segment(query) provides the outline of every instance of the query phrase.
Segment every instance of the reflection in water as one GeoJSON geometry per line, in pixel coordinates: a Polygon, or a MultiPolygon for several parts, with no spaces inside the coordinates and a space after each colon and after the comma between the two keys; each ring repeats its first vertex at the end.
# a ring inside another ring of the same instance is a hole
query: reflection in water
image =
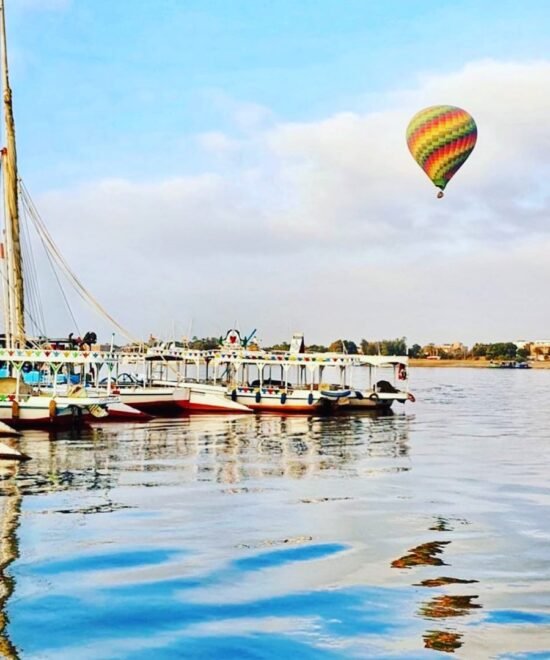
{"type": "Polygon", "coordinates": [[[1,508],[0,567],[0,653],[3,658],[14,660],[19,657],[16,649],[8,635],[8,626],[9,622],[6,611],[6,606],[15,589],[15,579],[6,571],[9,567],[19,556],[19,551],[16,533],[19,523],[22,497],[15,479],[19,465],[15,463],[3,462],[0,473],[1,485],[0,504],[1,508]]]}
{"type": "Polygon", "coordinates": [[[462,646],[462,634],[446,631],[428,631],[423,636],[425,648],[427,648],[443,652],[453,653],[462,646]]]}
{"type": "Polygon", "coordinates": [[[420,565],[434,565],[436,566],[445,565],[442,559],[436,556],[444,551],[444,546],[450,543],[450,541],[435,541],[422,544],[409,550],[409,554],[403,556],[393,561],[390,565],[394,568],[409,568],[420,565]]]}
{"type": "MultiPolygon", "coordinates": [[[[22,443],[34,458],[22,471],[21,487],[24,494],[83,488],[87,490],[107,490],[115,486],[118,478],[117,471],[161,473],[177,468],[179,481],[194,482],[213,481],[232,486],[227,494],[243,492],[235,489],[239,484],[269,478],[303,479],[325,472],[337,471],[348,477],[408,470],[408,418],[393,416],[361,416],[337,419],[300,416],[236,416],[193,416],[177,420],[156,420],[146,425],[113,425],[99,426],[67,443],[59,433],[59,441],[44,441],[44,436],[36,432],[27,436],[22,443]]],[[[155,481],[144,485],[155,486],[155,481]]]]}
{"type": "Polygon", "coordinates": [[[479,597],[476,595],[459,595],[455,596],[447,595],[441,595],[433,598],[429,601],[423,604],[420,609],[420,613],[427,618],[433,618],[437,619],[444,618],[464,616],[470,613],[470,610],[479,609],[483,606],[471,601],[479,597]]]}
{"type": "Polygon", "coordinates": [[[433,579],[426,579],[417,584],[412,586],[437,587],[450,584],[468,584],[477,583],[479,580],[472,580],[456,578],[448,577],[441,577],[433,579]]]}
{"type": "Polygon", "coordinates": [[[458,523],[462,525],[468,524],[468,521],[461,519],[451,519],[440,516],[436,516],[435,519],[436,522],[428,530],[435,531],[454,531],[454,527],[453,523],[458,523]]]}
{"type": "Polygon", "coordinates": [[[278,546],[291,545],[299,545],[307,543],[313,541],[313,536],[298,536],[294,537],[280,539],[275,539],[263,541],[253,545],[249,544],[239,544],[238,547],[243,548],[257,548],[278,546]]]}
{"type": "Polygon", "coordinates": [[[72,437],[25,434],[22,449],[35,459],[20,469],[17,480],[25,501],[18,533],[22,558],[9,566],[18,583],[8,607],[10,636],[24,657],[154,660],[161,658],[285,657],[291,654],[306,660],[333,657],[418,658],[453,652],[461,657],[511,657],[513,653],[548,652],[548,527],[550,454],[548,447],[550,371],[532,369],[519,374],[463,369],[424,369],[413,375],[420,394],[416,407],[382,418],[353,415],[339,419],[256,417],[206,417],[137,425],[96,426],[72,437]],[[449,540],[453,545],[426,545],[449,540]]]}
{"type": "Polygon", "coordinates": [[[85,443],[82,439],[73,442],[71,435],[65,436],[61,434],[48,434],[37,431],[26,432],[20,443],[32,458],[18,474],[18,483],[22,495],[47,493],[69,490],[94,490],[103,491],[112,488],[116,482],[116,473],[110,469],[109,447],[96,448],[93,437],[85,443]]]}
{"type": "MultiPolygon", "coordinates": [[[[357,507],[359,491],[352,484],[376,493],[375,475],[396,478],[409,469],[408,420],[405,416],[359,416],[340,419],[266,416],[193,417],[176,420],[155,420],[146,425],[99,425],[74,437],[60,433],[53,439],[40,432],[26,432],[21,444],[34,459],[20,469],[18,481],[21,493],[28,496],[33,515],[24,519],[34,527],[32,536],[41,540],[17,577],[23,591],[33,584],[32,595],[11,608],[10,632],[25,654],[49,657],[68,657],[86,638],[90,657],[108,657],[107,644],[123,636],[147,646],[149,638],[171,626],[186,631],[189,626],[212,626],[212,645],[225,625],[235,636],[235,658],[248,646],[246,625],[256,630],[255,645],[265,639],[284,655],[282,640],[271,629],[271,621],[280,620],[280,628],[315,625],[320,616],[328,633],[336,639],[365,631],[364,602],[376,601],[367,589],[338,583],[338,575],[354,565],[353,542],[339,543],[330,519],[339,507],[357,507]],[[147,621],[146,631],[132,622],[147,621]],[[264,574],[277,577],[264,583],[264,574]],[[186,604],[180,595],[187,589],[186,604]],[[336,623],[336,615],[347,624],[336,623]]],[[[373,632],[394,627],[381,620],[388,610],[372,606],[373,632]]],[[[355,527],[352,517],[336,532],[345,535],[355,527]]],[[[401,602],[408,594],[392,594],[389,588],[384,598],[401,602]]],[[[228,657],[204,652],[188,657],[228,657]]],[[[295,647],[308,652],[308,640],[295,647]]],[[[176,649],[172,657],[180,657],[183,644],[176,649]]]]}
{"type": "MultiPolygon", "coordinates": [[[[100,425],[76,434],[25,433],[20,447],[34,459],[18,469],[17,484],[24,501],[18,536],[21,558],[1,570],[12,577],[11,596],[3,589],[1,606],[9,612],[9,635],[0,654],[38,658],[108,658],[155,660],[162,658],[284,657],[292,653],[306,660],[333,657],[428,657],[453,652],[461,657],[498,657],[496,636],[511,638],[521,651],[544,650],[535,638],[548,619],[527,619],[545,608],[547,564],[545,550],[548,486],[547,415],[500,418],[498,409],[487,416],[489,387],[476,389],[476,397],[445,399],[445,411],[434,404],[414,409],[417,418],[400,414],[387,417],[353,415],[339,419],[211,416],[155,421],[145,425],[100,425]],[[509,557],[504,571],[495,558],[509,557]]],[[[532,387],[526,404],[541,391],[532,387]]]]}
{"type": "MultiPolygon", "coordinates": [[[[443,619],[468,615],[472,610],[481,609],[482,605],[472,602],[478,595],[450,595],[443,594],[434,597],[420,606],[418,614],[427,619],[443,619]]],[[[403,556],[391,563],[392,568],[410,568],[418,566],[435,566],[446,565],[439,556],[450,541],[427,542],[409,550],[409,554],[403,556]]],[[[443,652],[453,653],[462,646],[463,635],[455,631],[443,630],[427,630],[423,637],[425,647],[443,652]]],[[[471,584],[479,581],[449,577],[440,577],[425,580],[413,585],[433,588],[454,584],[471,584]]],[[[448,532],[454,530],[447,518],[437,516],[435,525],[428,528],[432,531],[448,532]]],[[[460,520],[460,524],[467,524],[465,520],[460,520]]]]}

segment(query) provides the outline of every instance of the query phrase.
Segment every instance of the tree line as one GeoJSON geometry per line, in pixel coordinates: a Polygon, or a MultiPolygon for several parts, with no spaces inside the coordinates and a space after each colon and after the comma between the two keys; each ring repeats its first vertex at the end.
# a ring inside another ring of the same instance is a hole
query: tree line
{"type": "MultiPolygon", "coordinates": [[[[327,352],[342,353],[346,353],[352,355],[361,353],[367,355],[407,355],[406,339],[403,337],[395,339],[386,339],[378,341],[371,341],[363,339],[358,343],[353,340],[347,339],[336,339],[327,345],[317,344],[311,344],[306,346],[305,351],[308,353],[323,353],[327,352]]],[[[216,337],[207,337],[201,338],[194,336],[188,343],[188,348],[196,350],[211,350],[220,346],[222,338],[216,337]]],[[[264,350],[273,351],[288,351],[290,348],[290,342],[280,342],[270,346],[262,347],[264,350]]],[[[258,347],[252,341],[248,348],[252,350],[258,347]]]]}
{"type": "Polygon", "coordinates": [[[437,357],[441,359],[477,359],[500,360],[526,360],[530,354],[529,348],[518,348],[514,342],[498,342],[496,343],[476,343],[470,350],[463,347],[455,349],[451,348],[445,349],[432,344],[423,347],[418,344],[413,344],[408,351],[408,356],[412,358],[422,358],[437,357]]]}
{"type": "MultiPolygon", "coordinates": [[[[363,339],[359,342],[348,339],[336,339],[327,345],[319,344],[308,344],[305,349],[306,353],[339,353],[373,355],[407,355],[411,358],[426,358],[435,356],[441,359],[476,359],[499,360],[526,360],[529,355],[529,348],[518,349],[513,342],[477,343],[470,349],[463,347],[455,349],[450,348],[444,349],[433,344],[422,346],[416,343],[407,348],[406,337],[393,339],[373,340],[363,339]]],[[[201,338],[194,336],[188,343],[188,347],[195,350],[212,350],[219,347],[223,339],[219,337],[205,337],[201,338]]],[[[279,351],[284,352],[290,349],[290,342],[280,342],[262,348],[269,351],[279,351]]],[[[248,347],[251,350],[259,350],[258,346],[252,341],[248,347]]]]}

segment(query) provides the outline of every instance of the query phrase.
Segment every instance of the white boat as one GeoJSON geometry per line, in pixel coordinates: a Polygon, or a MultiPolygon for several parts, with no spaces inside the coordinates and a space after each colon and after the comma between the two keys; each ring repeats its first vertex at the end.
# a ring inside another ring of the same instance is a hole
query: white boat
{"type": "Polygon", "coordinates": [[[183,379],[179,385],[190,390],[189,409],[230,409],[227,402],[231,401],[250,410],[287,413],[324,413],[347,409],[387,409],[397,402],[414,401],[414,396],[408,391],[407,356],[368,356],[337,353],[306,353],[303,340],[294,343],[288,352],[270,352],[246,349],[237,330],[230,330],[219,349],[204,351],[190,350],[170,343],[150,349],[150,359],[163,359],[172,364],[181,363],[177,368],[183,379]],[[354,386],[354,376],[368,375],[367,387],[362,381],[359,386],[354,386]],[[195,373],[195,379],[188,378],[188,364],[195,373]],[[340,382],[334,384],[329,379],[336,376],[340,382]]]}
{"type": "Polygon", "coordinates": [[[132,374],[124,373],[114,377],[112,384],[113,390],[120,398],[121,402],[138,410],[151,415],[171,415],[180,414],[186,408],[190,396],[189,389],[185,387],[179,387],[175,384],[168,383],[156,384],[149,384],[145,383],[132,374]]]}
{"type": "MultiPolygon", "coordinates": [[[[299,369],[296,383],[289,378],[290,368],[294,366],[294,355],[287,360],[282,355],[246,350],[247,340],[242,340],[238,330],[229,330],[219,349],[204,351],[191,350],[171,344],[167,344],[151,348],[148,355],[150,360],[162,360],[173,365],[177,363],[183,364],[180,386],[189,389],[190,395],[188,406],[189,411],[237,411],[244,412],[257,411],[295,413],[311,413],[328,410],[337,406],[333,399],[324,396],[313,383],[307,384],[306,374],[299,369]],[[264,367],[272,366],[275,361],[281,368],[281,380],[277,382],[264,375],[264,367]],[[188,364],[196,369],[195,380],[188,377],[188,364]],[[204,372],[201,380],[201,367],[204,372]],[[288,376],[283,380],[285,372],[288,376]]],[[[182,369],[174,367],[181,375],[182,369]]]]}
{"type": "Polygon", "coordinates": [[[252,408],[232,398],[226,386],[203,383],[186,383],[185,387],[189,393],[189,397],[183,408],[189,412],[219,412],[248,413],[252,412],[252,408]]]}
{"type": "Polygon", "coordinates": [[[341,369],[341,384],[323,387],[324,396],[333,397],[345,402],[347,410],[374,410],[389,409],[396,402],[403,404],[408,401],[415,402],[415,398],[408,388],[408,356],[364,356],[355,355],[352,360],[341,369]],[[353,373],[358,371],[358,367],[362,373],[368,368],[368,385],[359,387],[353,385],[353,373]]]}
{"type": "Polygon", "coordinates": [[[0,361],[15,375],[0,378],[0,420],[16,428],[39,426],[58,427],[67,425],[90,418],[100,418],[107,417],[109,407],[120,403],[119,397],[112,392],[103,391],[97,392],[91,391],[77,384],[71,385],[36,386],[26,384],[22,374],[22,365],[39,365],[43,371],[58,376],[63,368],[72,368],[76,365],[82,367],[93,360],[96,367],[109,359],[114,360],[113,355],[100,353],[88,354],[81,352],[75,353],[34,349],[12,349],[0,348],[0,361]]]}
{"type": "Polygon", "coordinates": [[[238,385],[231,390],[231,396],[233,400],[246,406],[255,411],[290,413],[304,413],[308,414],[319,413],[325,413],[347,404],[347,400],[328,397],[318,389],[299,387],[295,389],[292,385],[281,383],[266,382],[249,385],[238,385]]]}
{"type": "Polygon", "coordinates": [[[169,381],[165,372],[170,371],[164,363],[156,365],[154,361],[146,360],[144,354],[131,354],[117,353],[117,362],[114,369],[107,378],[95,383],[95,387],[108,387],[119,396],[122,403],[135,408],[149,415],[174,416],[181,414],[187,409],[190,393],[188,388],[180,386],[177,381],[169,381]],[[154,382],[154,372],[159,368],[163,369],[163,377],[154,382]],[[133,371],[120,371],[122,369],[130,367],[133,371]]]}
{"type": "MultiPolygon", "coordinates": [[[[145,375],[142,380],[148,383],[150,387],[175,391],[178,399],[178,405],[184,412],[252,412],[247,407],[232,400],[221,380],[213,381],[208,376],[209,364],[204,360],[202,351],[188,350],[174,342],[162,344],[150,348],[145,355],[145,375]],[[196,369],[195,378],[190,377],[188,370],[189,364],[196,369]],[[200,375],[201,367],[206,367],[205,378],[201,380],[200,375]]],[[[136,377],[128,374],[123,374],[117,378],[117,384],[122,383],[120,390],[121,394],[125,392],[124,385],[129,384],[129,380],[133,380],[136,385],[138,381],[136,377]],[[121,376],[125,376],[125,380],[121,380],[121,376]]]]}

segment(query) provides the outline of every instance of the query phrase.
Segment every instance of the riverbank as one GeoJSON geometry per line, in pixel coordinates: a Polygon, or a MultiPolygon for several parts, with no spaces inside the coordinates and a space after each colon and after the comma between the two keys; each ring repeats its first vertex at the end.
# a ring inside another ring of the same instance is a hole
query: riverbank
{"type": "MultiPolygon", "coordinates": [[[[412,367],[455,367],[478,368],[489,368],[490,361],[483,359],[462,359],[458,360],[454,359],[443,359],[439,360],[427,359],[415,359],[411,358],[408,364],[412,367]]],[[[539,369],[550,369],[550,361],[530,361],[529,363],[531,367],[539,369]]]]}

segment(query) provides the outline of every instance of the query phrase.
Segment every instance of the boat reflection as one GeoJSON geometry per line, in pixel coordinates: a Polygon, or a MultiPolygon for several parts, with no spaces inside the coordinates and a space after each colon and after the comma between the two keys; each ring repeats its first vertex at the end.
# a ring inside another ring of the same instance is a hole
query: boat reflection
{"type": "Polygon", "coordinates": [[[423,604],[420,608],[421,615],[427,618],[438,619],[444,618],[464,616],[470,613],[470,610],[479,609],[483,606],[471,601],[479,597],[476,595],[441,595],[433,598],[429,601],[423,604]]]}
{"type": "Polygon", "coordinates": [[[147,455],[152,458],[156,452],[163,453],[176,442],[178,446],[177,459],[188,458],[190,462],[178,466],[178,471],[184,470],[190,480],[211,480],[228,484],[275,478],[304,479],[326,471],[356,473],[367,465],[372,469],[388,470],[409,469],[407,461],[396,464],[394,459],[408,456],[408,425],[402,418],[383,416],[366,417],[359,416],[336,420],[331,418],[264,415],[265,416],[222,418],[217,417],[203,418],[193,416],[180,425],[147,430],[145,443],[147,455]]]}
{"type": "Polygon", "coordinates": [[[21,486],[24,494],[69,488],[108,489],[116,484],[120,472],[177,473],[177,481],[215,481],[228,485],[280,477],[295,479],[308,478],[325,471],[343,472],[346,476],[381,472],[409,470],[408,451],[409,420],[406,416],[361,414],[342,418],[267,415],[245,416],[195,415],[175,420],[155,420],[147,424],[108,424],[87,429],[72,437],[66,434],[49,435],[37,431],[25,434],[20,447],[34,459],[23,467],[21,486]],[[117,453],[116,465],[110,458],[117,453]]]}
{"type": "Polygon", "coordinates": [[[403,556],[393,561],[390,565],[394,568],[409,568],[420,565],[432,565],[436,566],[445,565],[445,562],[437,555],[442,553],[444,548],[451,541],[435,541],[422,544],[414,548],[409,549],[409,554],[403,556]]]}
{"type": "Polygon", "coordinates": [[[116,484],[116,474],[110,470],[110,461],[109,446],[95,446],[94,435],[89,435],[88,440],[83,442],[83,436],[73,436],[71,432],[59,433],[34,430],[24,433],[20,441],[20,448],[25,447],[25,451],[33,458],[25,464],[24,469],[19,469],[17,481],[22,495],[44,493],[69,489],[108,490],[116,484]]]}
{"type": "Polygon", "coordinates": [[[2,462],[0,469],[0,481],[1,485],[0,502],[0,524],[1,528],[0,545],[0,656],[9,660],[16,660],[20,657],[16,648],[11,641],[8,634],[8,627],[9,621],[6,609],[7,604],[15,589],[15,580],[9,573],[9,567],[19,556],[17,533],[21,511],[22,496],[16,482],[18,467],[16,462],[2,462]]]}
{"type": "Polygon", "coordinates": [[[443,652],[453,653],[461,647],[463,635],[459,633],[446,631],[427,631],[423,637],[425,648],[431,649],[443,652]]]}
{"type": "MultiPolygon", "coordinates": [[[[133,506],[135,500],[117,501],[118,485],[127,494],[132,485],[141,490],[151,485],[182,484],[209,481],[219,485],[224,494],[259,491],[276,486],[265,482],[282,477],[293,480],[313,478],[327,471],[333,476],[366,475],[379,472],[410,469],[408,450],[409,419],[405,416],[360,414],[343,418],[260,416],[195,416],[173,420],[155,420],[146,424],[110,424],[82,429],[80,433],[69,431],[50,434],[37,430],[25,432],[19,442],[19,448],[33,458],[28,463],[6,469],[3,473],[1,591],[0,602],[0,657],[17,658],[17,651],[7,636],[6,603],[15,591],[15,582],[7,569],[19,556],[16,533],[23,496],[41,494],[55,494],[65,491],[81,491],[82,498],[50,498],[48,513],[95,514],[133,506]],[[70,509],[59,509],[67,501],[74,502],[70,509]]],[[[290,535],[267,540],[265,546],[305,546],[312,541],[312,535],[290,535]]],[[[254,539],[242,547],[258,547],[254,539]]],[[[323,501],[305,497],[303,503],[323,501]]]]}
{"type": "MultiPolygon", "coordinates": [[[[440,594],[419,605],[418,614],[424,618],[430,620],[452,619],[469,615],[474,611],[482,608],[481,604],[474,602],[478,595],[462,595],[440,594]]],[[[425,543],[410,549],[406,554],[390,563],[393,568],[409,569],[420,566],[436,566],[447,565],[439,556],[452,541],[448,540],[442,541],[438,540],[425,543]]],[[[449,653],[453,653],[463,645],[463,634],[455,630],[427,630],[423,636],[425,648],[449,653]]],[[[475,584],[477,580],[443,576],[435,578],[428,578],[411,585],[416,587],[437,588],[460,584],[475,584]]],[[[429,531],[453,532],[454,528],[450,520],[441,516],[437,516],[433,525],[429,527],[429,531]]],[[[460,520],[460,524],[467,524],[466,520],[460,520]]]]}
{"type": "Polygon", "coordinates": [[[471,580],[463,579],[448,577],[441,577],[433,579],[426,579],[413,586],[436,587],[451,584],[468,584],[477,583],[479,580],[471,580]]]}

